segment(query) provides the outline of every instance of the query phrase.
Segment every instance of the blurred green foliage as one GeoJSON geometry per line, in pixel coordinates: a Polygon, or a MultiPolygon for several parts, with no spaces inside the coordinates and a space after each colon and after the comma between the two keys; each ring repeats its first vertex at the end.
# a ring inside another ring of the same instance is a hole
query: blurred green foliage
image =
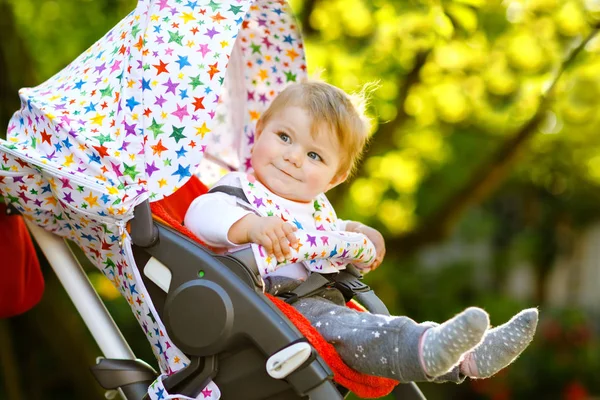
{"type": "MultiPolygon", "coordinates": [[[[388,241],[388,256],[382,267],[366,279],[394,311],[419,320],[444,320],[468,304],[486,306],[495,325],[503,322],[522,306],[543,305],[551,295],[544,286],[558,256],[569,254],[583,231],[600,219],[600,112],[600,38],[592,36],[600,24],[600,0],[435,0],[292,0],[292,5],[303,26],[309,71],[348,91],[357,91],[368,82],[379,82],[379,88],[372,92],[370,108],[373,119],[373,138],[356,177],[330,195],[341,217],[359,220],[383,230],[388,241]],[[510,268],[523,261],[532,266],[536,285],[528,299],[516,301],[505,293],[510,268]],[[571,51],[584,43],[582,51],[564,68],[571,51]]],[[[8,111],[18,108],[17,88],[44,81],[75,58],[135,6],[135,0],[0,0],[3,16],[0,51],[1,74],[0,115],[4,127],[8,111]]],[[[541,336],[516,364],[494,379],[459,385],[422,385],[428,397],[435,399],[515,399],[520,398],[577,399],[600,390],[592,373],[600,368],[597,320],[581,309],[562,313],[542,308],[541,336]]],[[[90,277],[126,332],[138,330],[134,318],[128,318],[128,308],[97,271],[90,270],[90,277]]],[[[12,324],[17,333],[35,326],[25,315],[12,324]]],[[[79,398],[75,391],[42,382],[68,398],[79,398]]],[[[45,307],[56,307],[56,296],[46,294],[45,307]]],[[[135,351],[150,358],[150,353],[141,346],[135,351]]],[[[87,351],[94,354],[92,343],[87,351]]]]}
{"type": "MultiPolygon", "coordinates": [[[[440,2],[364,1],[316,1],[310,16],[302,16],[311,26],[306,37],[309,68],[323,68],[326,80],[350,91],[369,81],[379,81],[382,87],[373,94],[372,107],[375,117],[373,144],[359,176],[350,186],[346,210],[376,224],[381,223],[393,235],[413,230],[432,213],[505,141],[517,132],[537,111],[544,88],[549,85],[570,48],[588,36],[597,22],[597,5],[591,1],[444,1],[440,2]]],[[[599,145],[597,107],[599,102],[598,53],[599,41],[595,38],[559,83],[537,132],[526,146],[527,156],[519,162],[519,173],[513,176],[521,183],[576,198],[587,188],[598,189],[599,145]]],[[[302,1],[295,6],[303,13],[302,1]]]]}

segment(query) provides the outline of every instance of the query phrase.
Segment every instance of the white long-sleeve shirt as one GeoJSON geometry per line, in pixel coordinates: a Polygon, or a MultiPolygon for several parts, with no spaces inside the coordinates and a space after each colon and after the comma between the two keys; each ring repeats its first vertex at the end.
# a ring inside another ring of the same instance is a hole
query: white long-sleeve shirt
{"type": "MultiPolygon", "coordinates": [[[[252,212],[239,206],[235,197],[219,192],[201,195],[191,203],[184,220],[184,225],[208,245],[219,248],[226,248],[231,252],[241,250],[249,245],[235,245],[228,238],[229,231],[233,224],[246,215],[252,212]]],[[[302,203],[286,199],[273,194],[256,180],[255,185],[260,185],[274,196],[277,204],[284,206],[306,230],[317,230],[313,216],[314,210],[312,202],[302,203]]],[[[266,275],[276,275],[304,281],[310,273],[301,262],[284,266],[266,275]]],[[[215,186],[225,185],[237,187],[242,187],[239,178],[246,173],[233,172],[226,175],[217,182],[215,186]]],[[[340,230],[345,230],[346,221],[338,220],[338,226],[340,230]]]]}

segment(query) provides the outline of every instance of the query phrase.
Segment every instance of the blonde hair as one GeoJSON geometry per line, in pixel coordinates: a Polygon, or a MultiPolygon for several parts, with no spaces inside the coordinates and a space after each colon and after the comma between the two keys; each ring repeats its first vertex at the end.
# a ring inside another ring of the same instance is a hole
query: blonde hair
{"type": "Polygon", "coordinates": [[[334,86],[320,81],[307,81],[292,84],[278,94],[265,112],[260,117],[257,127],[263,126],[277,113],[287,107],[297,106],[305,110],[312,119],[311,134],[314,138],[324,123],[330,132],[335,132],[338,143],[343,151],[340,158],[340,165],[336,174],[342,174],[347,172],[352,175],[367,143],[371,128],[371,123],[365,112],[367,103],[366,91],[373,86],[366,86],[359,94],[349,94],[334,86]]]}

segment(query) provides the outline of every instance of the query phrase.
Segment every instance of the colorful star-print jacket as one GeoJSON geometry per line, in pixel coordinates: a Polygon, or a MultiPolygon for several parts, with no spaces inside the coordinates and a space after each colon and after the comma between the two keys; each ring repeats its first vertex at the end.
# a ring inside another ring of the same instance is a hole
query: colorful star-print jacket
{"type": "Polygon", "coordinates": [[[185,218],[186,226],[208,243],[215,246],[233,248],[238,247],[227,240],[227,234],[231,226],[242,217],[251,212],[261,216],[276,216],[298,228],[296,235],[299,244],[292,250],[292,260],[280,263],[271,255],[267,254],[262,246],[255,244],[251,245],[256,261],[263,276],[272,274],[283,275],[298,279],[304,279],[310,271],[324,273],[337,272],[351,262],[360,268],[367,269],[375,256],[374,246],[364,235],[343,231],[346,222],[338,219],[333,208],[325,196],[321,194],[309,204],[296,203],[282,198],[272,193],[251,175],[237,172],[225,176],[217,185],[226,184],[243,188],[249,204],[241,200],[231,198],[227,201],[223,201],[223,196],[229,196],[222,193],[203,195],[192,204],[185,218]]]}

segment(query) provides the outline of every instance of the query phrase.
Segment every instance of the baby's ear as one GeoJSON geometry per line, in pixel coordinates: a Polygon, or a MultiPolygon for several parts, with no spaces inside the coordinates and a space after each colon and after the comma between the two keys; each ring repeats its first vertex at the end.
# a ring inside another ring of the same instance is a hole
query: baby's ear
{"type": "Polygon", "coordinates": [[[262,118],[258,118],[260,119],[257,121],[255,132],[255,138],[258,138],[262,132],[262,131],[264,127],[263,119],[262,118]]]}
{"type": "Polygon", "coordinates": [[[343,173],[336,174],[330,183],[327,189],[327,191],[338,185],[342,183],[348,178],[350,171],[347,171],[343,173]]]}

